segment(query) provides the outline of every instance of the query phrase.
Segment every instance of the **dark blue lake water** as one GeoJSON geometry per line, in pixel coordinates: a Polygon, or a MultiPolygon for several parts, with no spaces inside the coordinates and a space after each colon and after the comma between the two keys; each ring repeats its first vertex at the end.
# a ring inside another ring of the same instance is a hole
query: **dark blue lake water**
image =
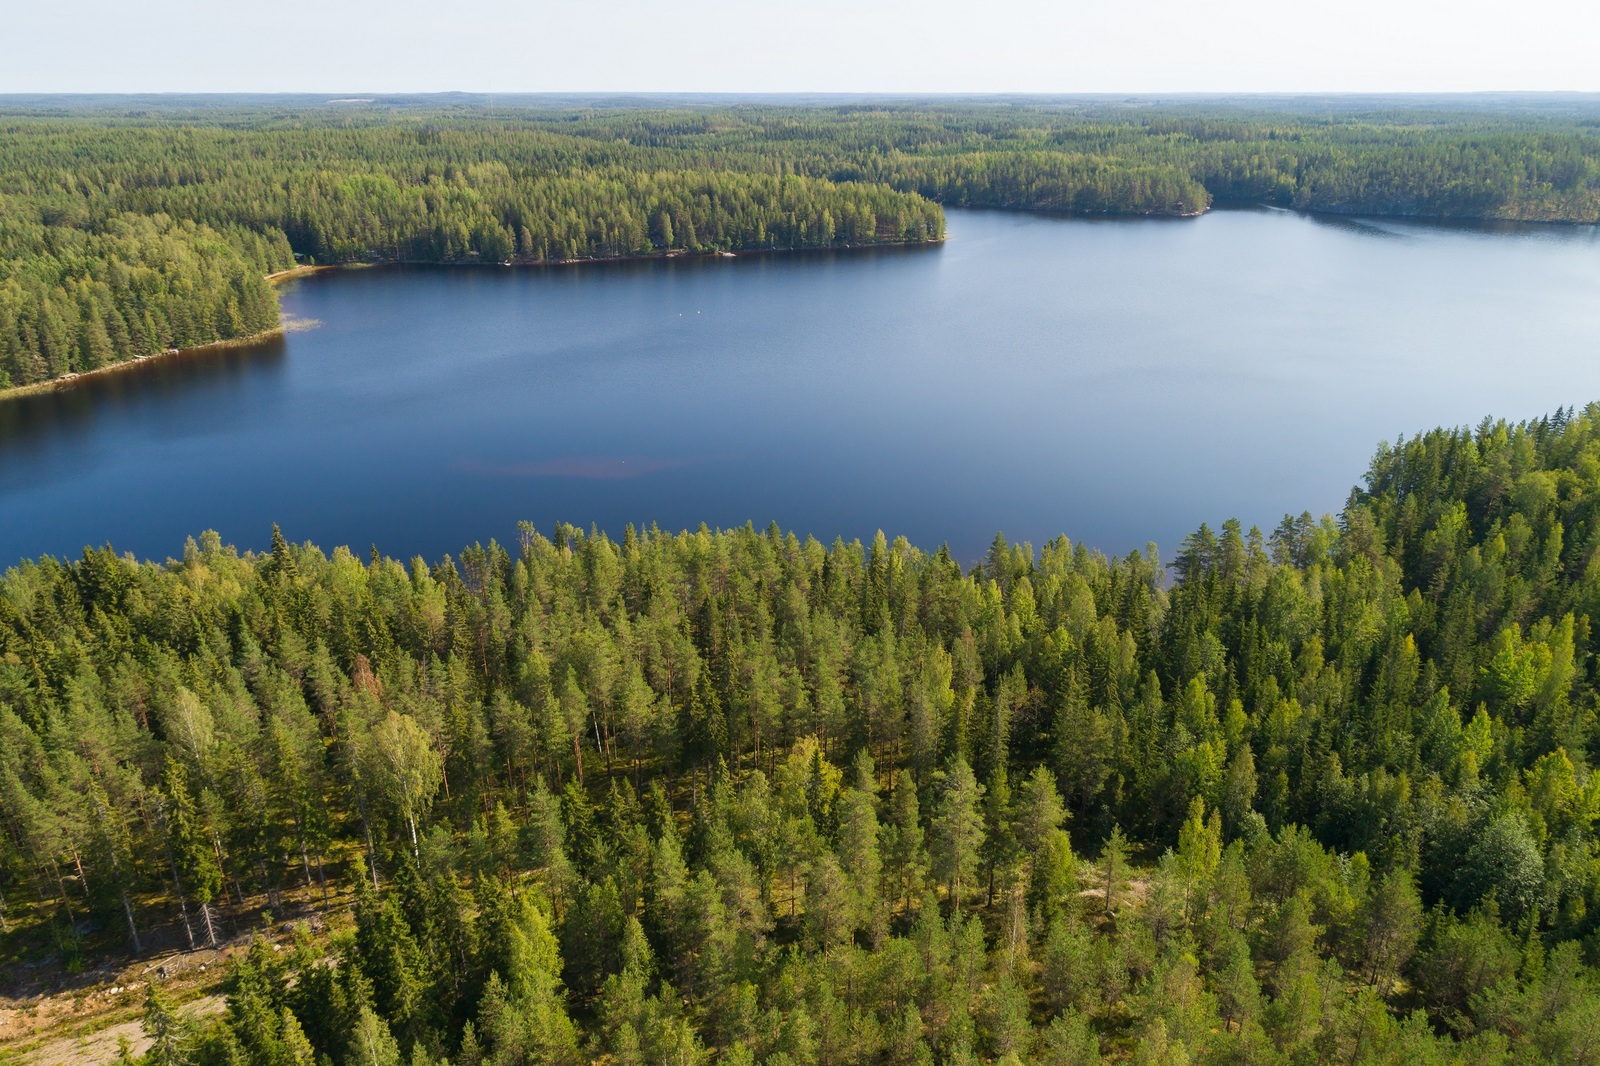
{"type": "Polygon", "coordinates": [[[1600,235],[1593,227],[1500,230],[1321,220],[1267,211],[1220,211],[1189,221],[1088,221],[952,210],[943,248],[514,269],[369,269],[314,275],[283,290],[286,310],[321,325],[257,347],[159,360],[42,396],[0,402],[0,563],[106,543],[148,558],[180,554],[184,537],[212,527],[241,547],[264,547],[276,520],[291,539],[432,558],[477,540],[513,541],[517,522],[684,527],[772,522],[827,540],[885,532],[976,558],[997,531],[1037,543],[1060,532],[1115,553],[1156,540],[1167,556],[1198,523],[1234,517],[1269,528],[1287,511],[1337,512],[1380,440],[1491,415],[1524,418],[1600,398],[1600,235]]]}

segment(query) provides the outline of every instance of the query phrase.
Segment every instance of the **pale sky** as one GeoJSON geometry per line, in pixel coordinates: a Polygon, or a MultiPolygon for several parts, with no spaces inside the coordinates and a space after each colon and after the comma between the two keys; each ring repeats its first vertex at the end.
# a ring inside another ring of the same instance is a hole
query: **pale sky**
{"type": "Polygon", "coordinates": [[[0,11],[0,92],[574,92],[1404,92],[1600,90],[1600,0],[1186,0],[786,0],[465,0],[425,3],[414,0],[3,0],[0,11]]]}

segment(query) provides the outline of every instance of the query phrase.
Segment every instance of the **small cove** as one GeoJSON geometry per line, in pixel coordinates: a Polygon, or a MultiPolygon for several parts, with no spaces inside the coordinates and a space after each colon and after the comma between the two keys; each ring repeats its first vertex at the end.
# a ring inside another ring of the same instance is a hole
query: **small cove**
{"type": "Polygon", "coordinates": [[[1592,227],[1450,227],[1230,209],[1187,220],[1089,220],[950,210],[948,243],[938,247],[506,269],[392,268],[307,275],[283,286],[285,311],[322,325],[243,348],[196,353],[0,404],[0,563],[102,543],[161,559],[207,527],[240,546],[263,548],[275,520],[292,539],[433,558],[478,539],[514,540],[516,522],[682,526],[777,523],[805,534],[869,538],[877,528],[974,559],[997,530],[1035,543],[1060,532],[1115,553],[1156,540],[1168,558],[1185,532],[1232,516],[1270,528],[1285,511],[1337,511],[1380,439],[1491,415],[1524,418],[1600,398],[1600,234],[1592,227]]]}

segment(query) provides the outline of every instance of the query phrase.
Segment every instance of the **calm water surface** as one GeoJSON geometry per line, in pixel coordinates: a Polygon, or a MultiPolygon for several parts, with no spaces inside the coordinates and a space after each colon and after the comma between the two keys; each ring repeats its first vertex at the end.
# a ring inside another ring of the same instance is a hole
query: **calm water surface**
{"type": "Polygon", "coordinates": [[[1168,554],[1193,527],[1235,516],[1268,529],[1287,511],[1337,511],[1380,440],[1496,414],[1520,419],[1600,398],[1600,236],[1593,227],[1502,231],[1314,220],[1278,211],[1218,212],[1190,221],[1089,221],[952,211],[943,248],[509,270],[379,269],[316,275],[284,289],[285,309],[322,325],[260,347],[159,361],[45,396],[0,403],[0,563],[104,543],[154,559],[180,553],[184,537],[211,527],[239,546],[264,547],[275,520],[292,539],[435,557],[476,540],[513,541],[516,522],[682,527],[777,523],[828,540],[885,531],[975,558],[997,531],[1039,542],[1060,532],[1117,553],[1155,539],[1168,554]]]}

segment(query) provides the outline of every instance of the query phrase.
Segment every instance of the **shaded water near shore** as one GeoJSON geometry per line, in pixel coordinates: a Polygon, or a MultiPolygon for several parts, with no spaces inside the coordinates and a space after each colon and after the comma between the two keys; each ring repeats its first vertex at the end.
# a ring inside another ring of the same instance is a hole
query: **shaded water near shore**
{"type": "Polygon", "coordinates": [[[513,540],[516,522],[681,526],[777,523],[827,540],[886,532],[975,559],[997,530],[1037,542],[1060,532],[1116,553],[1156,539],[1167,554],[1200,522],[1235,517],[1270,528],[1286,511],[1338,511],[1380,439],[1497,414],[1520,419],[1600,397],[1600,236],[1594,228],[1460,228],[1300,216],[1278,211],[1220,211],[1192,220],[1092,221],[952,210],[944,247],[512,269],[393,268],[309,275],[282,288],[285,310],[323,325],[256,345],[152,361],[50,393],[0,402],[0,563],[102,543],[161,559],[207,527],[243,547],[264,547],[275,520],[290,538],[433,557],[479,539],[513,540]]]}

